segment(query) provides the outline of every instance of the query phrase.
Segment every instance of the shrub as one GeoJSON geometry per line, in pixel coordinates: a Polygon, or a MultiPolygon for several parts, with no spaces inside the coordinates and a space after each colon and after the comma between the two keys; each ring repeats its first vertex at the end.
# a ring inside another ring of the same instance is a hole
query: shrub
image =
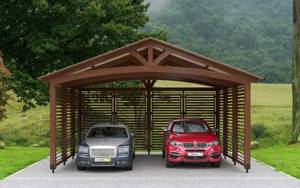
{"type": "Polygon", "coordinates": [[[267,127],[266,129],[265,125],[261,124],[255,124],[253,125],[251,131],[252,129],[252,134],[255,140],[256,139],[262,138],[266,136],[267,136],[267,127]]]}

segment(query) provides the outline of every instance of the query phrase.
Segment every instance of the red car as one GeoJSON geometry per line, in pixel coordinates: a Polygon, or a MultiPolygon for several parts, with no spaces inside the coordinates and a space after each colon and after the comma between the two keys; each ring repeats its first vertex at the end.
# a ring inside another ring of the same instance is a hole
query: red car
{"type": "Polygon", "coordinates": [[[163,156],[165,159],[165,163],[166,167],[172,167],[180,163],[209,163],[215,167],[220,167],[221,159],[221,147],[218,140],[216,133],[217,130],[211,130],[204,119],[179,119],[171,122],[168,127],[165,131],[164,136],[163,156]]]}

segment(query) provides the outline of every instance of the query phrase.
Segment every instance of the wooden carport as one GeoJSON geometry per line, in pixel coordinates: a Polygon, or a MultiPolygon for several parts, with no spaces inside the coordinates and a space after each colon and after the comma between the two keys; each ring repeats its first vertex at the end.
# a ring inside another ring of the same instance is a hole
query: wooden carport
{"type": "Polygon", "coordinates": [[[137,133],[136,148],[149,151],[160,149],[161,127],[167,126],[167,122],[174,118],[185,117],[198,117],[207,119],[209,126],[220,129],[219,135],[224,156],[231,158],[234,164],[239,163],[244,166],[246,170],[250,169],[251,111],[250,101],[251,89],[251,83],[261,80],[262,78],[239,69],[221,63],[214,60],[174,46],[168,43],[152,38],[147,38],[126,46],[70,66],[38,78],[50,84],[50,167],[53,171],[61,163],[65,163],[68,158],[75,156],[77,145],[81,137],[90,126],[98,121],[110,121],[114,123],[121,120],[129,124],[132,131],[137,133]],[[208,86],[207,87],[191,88],[154,88],[155,80],[169,80],[189,82],[208,86]],[[128,81],[130,80],[139,80],[144,83],[144,88],[99,88],[97,84],[118,81],[128,81]]]}

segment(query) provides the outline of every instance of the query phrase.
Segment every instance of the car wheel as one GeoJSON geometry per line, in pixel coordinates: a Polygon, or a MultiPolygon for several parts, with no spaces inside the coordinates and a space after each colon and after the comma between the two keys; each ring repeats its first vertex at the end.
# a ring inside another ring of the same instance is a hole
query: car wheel
{"type": "Polygon", "coordinates": [[[163,148],[162,151],[162,158],[165,158],[165,152],[163,148]]]}
{"type": "Polygon", "coordinates": [[[132,170],[133,168],[133,164],[132,160],[131,160],[129,165],[125,167],[125,170],[132,170]]]}
{"type": "Polygon", "coordinates": [[[136,155],[134,150],[133,152],[133,157],[131,158],[135,159],[136,155]]]}
{"type": "Polygon", "coordinates": [[[221,165],[221,161],[219,162],[211,163],[211,166],[215,168],[219,168],[221,165]]]}
{"type": "Polygon", "coordinates": [[[171,168],[175,166],[175,164],[169,161],[167,156],[165,152],[164,151],[165,158],[164,156],[165,160],[165,165],[167,168],[171,168]]]}
{"type": "Polygon", "coordinates": [[[81,171],[86,169],[86,168],[81,166],[77,164],[77,170],[81,171]]]}

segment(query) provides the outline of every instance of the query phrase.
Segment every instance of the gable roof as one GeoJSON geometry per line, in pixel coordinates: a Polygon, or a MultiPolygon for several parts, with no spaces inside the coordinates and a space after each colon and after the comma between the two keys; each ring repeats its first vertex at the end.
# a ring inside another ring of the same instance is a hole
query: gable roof
{"type": "Polygon", "coordinates": [[[219,81],[221,85],[234,84],[242,84],[256,82],[263,79],[262,77],[249,73],[245,71],[193,52],[178,47],[166,42],[150,37],[97,56],[37,78],[45,82],[52,82],[56,84],[73,83],[72,86],[78,85],[76,83],[80,80],[82,85],[98,81],[113,81],[120,80],[143,79],[165,79],[185,81],[200,83],[202,78],[204,84],[218,85],[219,81]],[[130,74],[136,74],[131,76],[130,74]]]}

